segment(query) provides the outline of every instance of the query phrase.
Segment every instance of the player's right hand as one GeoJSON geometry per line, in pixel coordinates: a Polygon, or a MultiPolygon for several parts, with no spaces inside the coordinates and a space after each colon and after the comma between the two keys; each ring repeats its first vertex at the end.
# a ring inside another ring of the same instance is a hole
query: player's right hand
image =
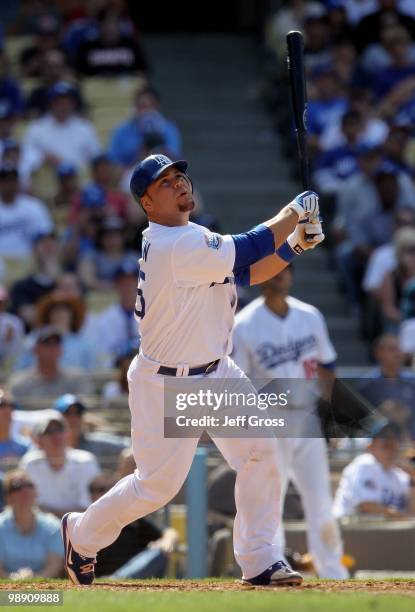
{"type": "Polygon", "coordinates": [[[299,216],[299,221],[318,218],[319,216],[319,198],[318,194],[313,191],[306,191],[296,196],[294,200],[287,205],[294,210],[299,216]]]}

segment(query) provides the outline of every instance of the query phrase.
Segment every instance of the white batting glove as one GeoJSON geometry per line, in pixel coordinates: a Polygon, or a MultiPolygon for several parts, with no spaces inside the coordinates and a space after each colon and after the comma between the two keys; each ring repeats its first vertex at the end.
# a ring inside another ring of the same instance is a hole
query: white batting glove
{"type": "Polygon", "coordinates": [[[319,214],[319,198],[318,194],[313,191],[305,191],[295,197],[293,201],[287,205],[294,210],[298,215],[300,221],[311,218],[318,218],[319,214]]]}
{"type": "Polygon", "coordinates": [[[296,253],[299,254],[306,250],[312,249],[324,240],[325,236],[322,229],[320,218],[306,223],[301,223],[297,225],[294,231],[288,236],[287,241],[292,250],[296,253]]]}

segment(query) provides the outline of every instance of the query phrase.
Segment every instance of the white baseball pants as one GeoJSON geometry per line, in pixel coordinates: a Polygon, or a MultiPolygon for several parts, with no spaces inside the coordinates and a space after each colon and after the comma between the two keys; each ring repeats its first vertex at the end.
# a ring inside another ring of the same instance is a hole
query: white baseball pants
{"type": "MultiPolygon", "coordinates": [[[[129,402],[132,420],[132,445],[137,468],[134,473],[120,480],[114,487],[82,513],[73,513],[68,520],[69,536],[74,548],[79,554],[89,557],[95,557],[98,551],[112,543],[125,525],[158,509],[168,503],[180,489],[189,471],[197,444],[197,439],[188,438],[176,439],[164,437],[163,377],[156,373],[159,365],[140,354],[133,359],[128,372],[129,390],[129,402]]],[[[271,438],[218,438],[215,443],[229,464],[237,473],[235,489],[235,498],[237,510],[234,527],[234,554],[245,578],[253,578],[282,557],[278,555],[277,536],[280,513],[280,484],[276,440],[271,438]]],[[[216,371],[210,374],[208,378],[247,378],[228,356],[220,360],[216,371]]]]}

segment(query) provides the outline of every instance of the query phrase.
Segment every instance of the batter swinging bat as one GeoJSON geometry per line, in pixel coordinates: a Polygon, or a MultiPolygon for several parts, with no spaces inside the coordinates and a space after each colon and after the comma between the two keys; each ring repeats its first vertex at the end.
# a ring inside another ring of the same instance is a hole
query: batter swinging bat
{"type": "Polygon", "coordinates": [[[308,161],[307,138],[306,117],[307,109],[307,99],[304,60],[304,41],[302,33],[298,31],[289,31],[286,37],[287,43],[287,58],[291,95],[295,126],[301,180],[303,190],[309,190],[309,165],[308,161]]]}

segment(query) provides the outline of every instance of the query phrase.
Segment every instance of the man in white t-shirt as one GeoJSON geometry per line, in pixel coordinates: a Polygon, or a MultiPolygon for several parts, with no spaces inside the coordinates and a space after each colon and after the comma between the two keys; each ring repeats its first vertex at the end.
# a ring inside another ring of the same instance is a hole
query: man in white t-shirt
{"type": "Polygon", "coordinates": [[[19,192],[18,173],[17,169],[11,162],[4,162],[0,167],[0,256],[15,258],[30,257],[33,239],[37,234],[51,232],[53,228],[52,221],[45,205],[37,198],[19,192]]]}
{"type": "Polygon", "coordinates": [[[335,497],[334,506],[334,513],[336,517],[341,518],[353,515],[379,515],[389,519],[402,519],[411,516],[408,511],[410,491],[410,476],[397,465],[401,449],[402,432],[396,424],[390,422],[380,426],[374,433],[366,452],[355,458],[343,471],[335,497]]]}
{"type": "Polygon", "coordinates": [[[27,472],[35,484],[38,495],[38,504],[43,511],[51,512],[60,517],[69,510],[84,510],[90,502],[89,483],[101,471],[94,455],[87,451],[69,448],[67,444],[68,432],[63,416],[57,411],[51,410],[49,415],[35,425],[34,432],[40,450],[30,451],[24,455],[19,466],[27,472]]]}
{"type": "Polygon", "coordinates": [[[22,166],[26,175],[38,169],[45,162],[49,163],[56,168],[60,163],[65,162],[73,164],[77,168],[87,165],[100,151],[100,142],[95,128],[91,122],[76,113],[76,89],[69,83],[63,81],[53,85],[49,92],[49,112],[44,116],[30,123],[25,133],[22,166]]]}

